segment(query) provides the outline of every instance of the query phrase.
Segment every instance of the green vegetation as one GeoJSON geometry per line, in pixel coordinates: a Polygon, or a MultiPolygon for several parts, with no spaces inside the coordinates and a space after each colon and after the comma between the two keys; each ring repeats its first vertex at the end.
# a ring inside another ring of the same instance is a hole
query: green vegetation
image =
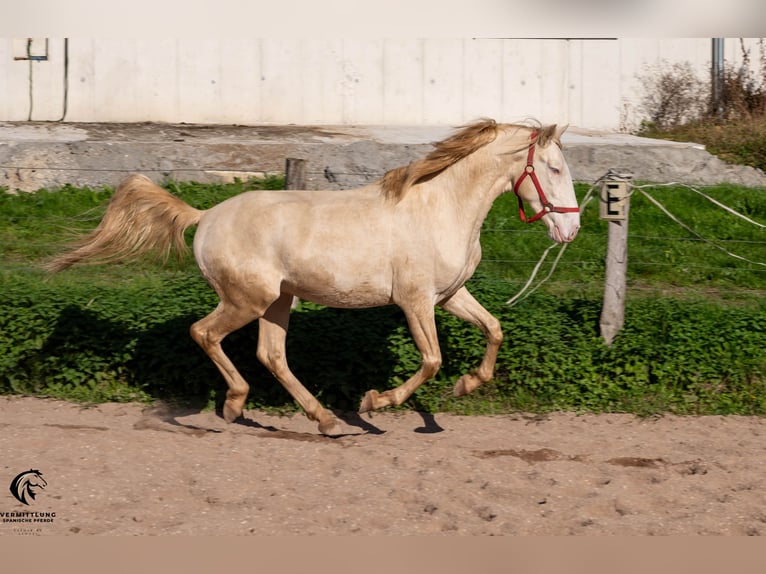
{"type": "MultiPolygon", "coordinates": [[[[451,398],[451,386],[459,375],[476,367],[485,347],[480,331],[439,310],[437,317],[445,364],[436,379],[423,386],[406,407],[464,413],[543,412],[551,410],[766,414],[766,267],[734,259],[675,225],[637,190],[631,202],[628,308],[625,328],[609,348],[600,341],[598,325],[603,284],[606,224],[598,219],[596,200],[586,206],[581,235],[567,248],[549,280],[515,307],[504,303],[522,287],[549,241],[541,224],[520,224],[513,196],[503,196],[489,214],[483,234],[484,260],[468,287],[501,321],[507,338],[500,352],[495,380],[468,397],[451,398]]],[[[0,393],[32,394],[81,401],[171,400],[199,408],[222,403],[226,386],[212,363],[188,336],[189,325],[215,308],[216,295],[201,278],[191,257],[163,266],[150,260],[107,266],[77,268],[48,277],[40,265],[73,237],[96,226],[111,191],[69,188],[23,195],[0,194],[0,393]]],[[[336,310],[303,302],[292,316],[287,350],[293,370],[328,407],[354,411],[365,390],[389,388],[403,382],[420,362],[401,312],[395,307],[364,310],[336,310]]],[[[717,208],[689,189],[655,187],[645,190],[702,236],[747,259],[764,262],[763,231],[717,208]]],[[[290,397],[255,358],[256,323],[229,336],[225,349],[251,384],[251,406],[279,409],[292,408],[290,397]]],[[[194,206],[206,207],[249,189],[283,186],[280,179],[227,185],[173,184],[169,188],[194,206]]],[[[766,196],[750,189],[726,186],[703,191],[757,221],[766,221],[766,196]]],[[[537,277],[547,276],[559,247],[553,249],[537,277]]],[[[589,187],[580,185],[576,190],[582,199],[589,187]]]]}

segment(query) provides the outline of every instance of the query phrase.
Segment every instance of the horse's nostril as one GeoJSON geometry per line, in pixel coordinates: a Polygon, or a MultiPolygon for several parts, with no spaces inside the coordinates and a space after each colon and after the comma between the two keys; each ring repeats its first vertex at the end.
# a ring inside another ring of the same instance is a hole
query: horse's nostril
{"type": "Polygon", "coordinates": [[[579,230],[579,226],[572,231],[568,238],[568,241],[573,241],[577,235],[579,230]]]}

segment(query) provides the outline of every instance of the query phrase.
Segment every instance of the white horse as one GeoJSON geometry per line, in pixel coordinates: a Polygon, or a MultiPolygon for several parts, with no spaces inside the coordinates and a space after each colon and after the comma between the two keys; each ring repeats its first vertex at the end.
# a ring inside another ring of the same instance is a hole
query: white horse
{"type": "Polygon", "coordinates": [[[254,191],[235,196],[207,210],[197,210],[140,175],[129,176],[115,191],[100,225],[70,250],[48,264],[49,271],[58,271],[85,260],[114,261],[136,256],[154,248],[165,254],[186,248],[184,230],[198,224],[192,248],[201,272],[221,299],[215,311],[191,326],[191,335],[218,367],[229,387],[222,414],[229,423],[241,416],[250,387],[223,351],[220,343],[229,333],[259,319],[258,357],[326,436],[342,434],[342,425],[296,378],[287,365],[285,346],[292,296],[327,306],[357,308],[396,304],[403,310],[423,362],[419,370],[400,386],[381,393],[370,389],[361,400],[360,413],[403,403],[422,383],[436,374],[442,362],[435,324],[435,305],[481,328],[487,339],[486,353],[476,372],[463,375],[454,385],[454,396],[465,395],[492,378],[502,334],[499,321],[480,305],[464,286],[481,260],[480,230],[494,199],[510,188],[518,195],[521,220],[544,222],[553,241],[572,242],[581,224],[571,176],[561,150],[560,137],[565,128],[501,124],[484,119],[467,126],[437,144],[426,158],[387,172],[381,180],[361,188],[344,191],[254,191]],[[522,199],[536,211],[527,219],[522,199]]]}

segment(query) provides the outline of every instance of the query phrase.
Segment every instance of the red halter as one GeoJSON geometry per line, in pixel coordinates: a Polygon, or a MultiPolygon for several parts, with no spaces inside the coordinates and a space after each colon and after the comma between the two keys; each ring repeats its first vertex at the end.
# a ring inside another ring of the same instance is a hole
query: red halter
{"type": "MultiPolygon", "coordinates": [[[[547,199],[536,175],[534,165],[533,165],[536,142],[533,142],[529,147],[526,168],[514,185],[513,190],[517,196],[518,200],[520,218],[522,222],[531,223],[537,221],[549,212],[566,213],[575,213],[579,212],[579,207],[556,207],[547,199]],[[532,217],[528,218],[525,213],[522,199],[519,193],[520,185],[528,175],[532,181],[542,204],[542,209],[532,217]]],[[[533,131],[530,138],[534,140],[539,132],[533,131]]]]}

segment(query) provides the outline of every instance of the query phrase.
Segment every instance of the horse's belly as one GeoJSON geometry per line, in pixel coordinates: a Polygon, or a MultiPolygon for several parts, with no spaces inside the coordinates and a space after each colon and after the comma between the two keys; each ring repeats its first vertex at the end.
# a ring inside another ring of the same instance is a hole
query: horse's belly
{"type": "Polygon", "coordinates": [[[379,282],[360,280],[352,285],[342,281],[337,281],[330,273],[326,272],[323,280],[319,278],[315,281],[305,277],[298,281],[285,281],[282,287],[284,291],[289,292],[302,299],[326,306],[345,308],[376,307],[391,303],[391,291],[390,286],[385,286],[379,282]]]}

